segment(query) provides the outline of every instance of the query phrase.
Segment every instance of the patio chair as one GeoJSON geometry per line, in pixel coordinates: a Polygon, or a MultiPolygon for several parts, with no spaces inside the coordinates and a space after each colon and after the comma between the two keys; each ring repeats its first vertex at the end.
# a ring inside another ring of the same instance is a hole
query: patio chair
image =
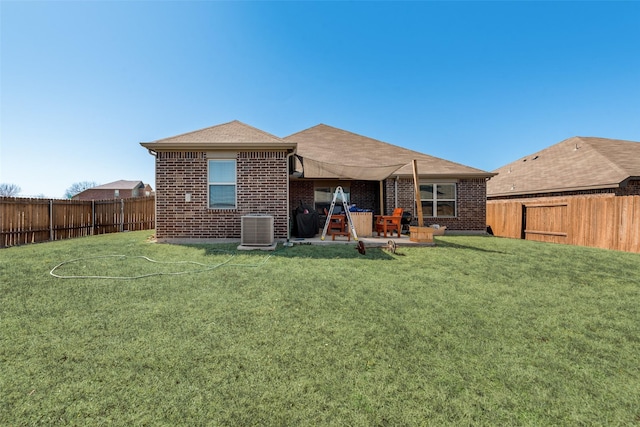
{"type": "Polygon", "coordinates": [[[375,227],[378,237],[382,231],[386,239],[388,231],[389,232],[392,237],[395,229],[399,238],[402,228],[403,208],[395,208],[392,215],[376,215],[375,227]]]}
{"type": "MultiPolygon", "coordinates": [[[[345,235],[346,229],[346,216],[342,214],[332,214],[330,220],[329,225],[327,230],[327,234],[332,234],[345,235]]],[[[324,211],[325,215],[328,216],[328,212],[326,208],[324,211]]]]}

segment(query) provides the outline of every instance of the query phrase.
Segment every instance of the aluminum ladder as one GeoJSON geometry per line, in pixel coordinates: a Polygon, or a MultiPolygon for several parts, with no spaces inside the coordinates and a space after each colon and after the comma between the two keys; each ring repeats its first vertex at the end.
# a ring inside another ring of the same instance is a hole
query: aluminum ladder
{"type": "Polygon", "coordinates": [[[333,197],[323,230],[323,231],[320,239],[324,241],[331,219],[335,206],[338,194],[340,193],[344,211],[348,222],[348,226],[349,230],[355,241],[358,241],[356,230],[351,217],[350,213],[343,190],[341,186],[338,186],[335,191],[333,197]]]}

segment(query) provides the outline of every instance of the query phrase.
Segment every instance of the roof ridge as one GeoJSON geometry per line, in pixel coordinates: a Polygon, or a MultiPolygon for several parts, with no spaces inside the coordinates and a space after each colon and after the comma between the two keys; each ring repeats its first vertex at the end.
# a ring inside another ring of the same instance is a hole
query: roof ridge
{"type": "Polygon", "coordinates": [[[278,140],[282,141],[282,138],[253,126],[236,119],[227,122],[205,127],[195,130],[159,139],[151,142],[157,142],[184,137],[189,135],[194,134],[216,128],[222,128],[220,127],[236,124],[243,126],[259,133],[270,138],[274,138],[278,140]]]}
{"type": "Polygon", "coordinates": [[[282,140],[283,138],[253,126],[245,123],[238,120],[234,120],[225,124],[230,124],[236,122],[241,125],[251,128],[251,129],[270,137],[273,137],[282,140]]]}
{"type": "Polygon", "coordinates": [[[325,126],[332,127],[322,123],[319,123],[319,124],[300,130],[282,138],[283,139],[289,138],[299,134],[310,130],[316,128],[320,126],[325,126]]]}
{"type": "Polygon", "coordinates": [[[395,144],[360,134],[350,131],[338,128],[328,125],[323,125],[325,126],[345,132],[354,135],[365,138],[385,144],[403,150],[408,153],[412,153],[416,155],[416,160],[419,160],[419,158],[426,158],[440,160],[448,162],[457,165],[478,170],[480,169],[475,168],[456,162],[450,160],[435,156],[427,154],[395,144]]]}
{"type": "Polygon", "coordinates": [[[385,144],[402,149],[409,152],[413,152],[424,156],[425,154],[388,142],[375,138],[340,128],[322,123],[314,126],[303,131],[298,132],[298,133],[302,132],[322,126],[326,127],[342,132],[362,138],[364,138],[381,143],[385,144]]]}
{"type": "Polygon", "coordinates": [[[612,139],[592,137],[575,137],[588,145],[596,152],[599,157],[604,158],[606,162],[618,171],[624,174],[628,172],[627,170],[623,168],[617,163],[610,158],[607,154],[602,152],[597,146],[592,139],[606,139],[611,141],[615,141],[612,139]]]}
{"type": "Polygon", "coordinates": [[[177,138],[191,134],[199,132],[221,126],[230,124],[234,122],[240,122],[237,120],[232,120],[232,121],[224,123],[211,126],[207,126],[199,129],[186,132],[171,136],[159,139],[154,141],[155,142],[170,139],[177,138]]]}

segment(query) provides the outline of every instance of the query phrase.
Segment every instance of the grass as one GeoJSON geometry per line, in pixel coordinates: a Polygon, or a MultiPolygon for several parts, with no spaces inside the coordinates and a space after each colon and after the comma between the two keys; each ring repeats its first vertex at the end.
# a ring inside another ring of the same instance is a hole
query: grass
{"type": "Polygon", "coordinates": [[[399,248],[397,256],[371,247],[363,257],[351,245],[319,246],[300,245],[270,254],[262,252],[238,252],[230,245],[184,246],[147,243],[150,232],[131,232],[11,248],[0,250],[0,425],[353,425],[640,425],[640,254],[486,237],[438,237],[436,248],[399,248]],[[180,275],[157,275],[134,279],[54,278],[48,273],[55,265],[72,259],[54,272],[71,276],[133,276],[190,271],[180,275]],[[135,255],[165,262],[194,261],[205,265],[152,263],[135,255]],[[129,256],[79,259],[116,254],[129,256]]]}

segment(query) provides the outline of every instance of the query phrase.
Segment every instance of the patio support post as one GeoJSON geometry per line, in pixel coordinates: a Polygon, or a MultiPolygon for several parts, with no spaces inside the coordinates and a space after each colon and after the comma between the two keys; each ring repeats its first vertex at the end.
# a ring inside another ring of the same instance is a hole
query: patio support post
{"type": "Polygon", "coordinates": [[[398,183],[399,178],[400,177],[396,176],[394,182],[394,208],[397,208],[398,206],[398,188],[399,184],[398,183]]]}
{"type": "Polygon", "coordinates": [[[417,167],[417,160],[414,159],[412,162],[415,193],[416,204],[417,210],[417,226],[422,227],[424,223],[423,215],[423,211],[421,201],[420,188],[419,177],[417,167]]]}
{"type": "Polygon", "coordinates": [[[384,215],[386,214],[384,210],[384,193],[383,189],[384,185],[384,180],[381,180],[379,183],[380,199],[380,215],[384,215]]]}

